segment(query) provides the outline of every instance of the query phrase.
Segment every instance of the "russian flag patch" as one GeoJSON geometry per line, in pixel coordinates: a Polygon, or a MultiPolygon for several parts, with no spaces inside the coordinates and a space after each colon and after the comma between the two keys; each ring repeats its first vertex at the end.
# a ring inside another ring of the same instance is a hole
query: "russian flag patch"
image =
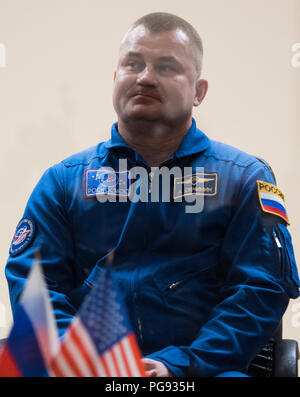
{"type": "Polygon", "coordinates": [[[287,213],[285,202],[284,195],[280,189],[276,186],[270,183],[258,180],[257,182],[258,190],[258,194],[262,210],[265,212],[273,214],[278,216],[285,220],[286,224],[290,224],[287,213]]]}

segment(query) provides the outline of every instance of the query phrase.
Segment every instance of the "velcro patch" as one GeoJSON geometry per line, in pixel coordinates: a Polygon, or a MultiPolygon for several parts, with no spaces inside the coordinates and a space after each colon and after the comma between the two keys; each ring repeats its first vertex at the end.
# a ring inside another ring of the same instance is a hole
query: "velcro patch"
{"type": "Polygon", "coordinates": [[[84,177],[84,191],[85,197],[89,198],[104,195],[102,196],[107,196],[128,197],[130,194],[130,171],[123,171],[117,172],[112,169],[101,168],[97,169],[89,169],[85,170],[84,177]]]}
{"type": "Polygon", "coordinates": [[[265,212],[273,214],[278,216],[285,220],[289,225],[290,223],[288,217],[286,208],[284,195],[280,189],[276,186],[270,183],[258,180],[257,182],[258,190],[258,194],[262,210],[265,212]]]}
{"type": "Polygon", "coordinates": [[[192,195],[213,196],[217,195],[217,185],[218,173],[205,173],[197,172],[183,177],[179,177],[175,178],[174,183],[174,199],[177,199],[183,197],[192,195]]]}
{"type": "Polygon", "coordinates": [[[35,227],[34,223],[31,219],[27,218],[23,218],[18,224],[9,250],[11,256],[15,256],[24,251],[27,246],[29,245],[33,238],[35,233],[35,227]]]}

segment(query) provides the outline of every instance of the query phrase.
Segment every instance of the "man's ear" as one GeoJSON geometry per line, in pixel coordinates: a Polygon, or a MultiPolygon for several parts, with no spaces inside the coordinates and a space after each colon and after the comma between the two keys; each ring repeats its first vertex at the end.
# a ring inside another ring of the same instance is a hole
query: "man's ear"
{"type": "Polygon", "coordinates": [[[193,105],[194,106],[196,107],[200,105],[205,97],[208,89],[208,83],[207,81],[203,79],[199,79],[196,84],[196,91],[194,100],[193,105]]]}
{"type": "Polygon", "coordinates": [[[115,82],[116,78],[116,71],[114,71],[114,75],[113,79],[115,82]]]}

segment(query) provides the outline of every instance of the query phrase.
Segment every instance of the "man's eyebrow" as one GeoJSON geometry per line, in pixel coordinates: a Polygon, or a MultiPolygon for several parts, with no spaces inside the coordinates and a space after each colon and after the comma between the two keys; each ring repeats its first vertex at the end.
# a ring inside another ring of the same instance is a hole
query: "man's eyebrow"
{"type": "Polygon", "coordinates": [[[170,62],[174,62],[179,63],[179,61],[173,56],[162,56],[158,58],[160,60],[158,61],[170,62]]]}
{"type": "Polygon", "coordinates": [[[134,51],[130,51],[125,55],[128,57],[132,57],[141,58],[143,57],[141,53],[139,52],[134,51]]]}
{"type": "MultiPolygon", "coordinates": [[[[157,59],[160,61],[167,62],[174,62],[179,63],[179,61],[175,58],[177,57],[171,56],[161,56],[157,59]]],[[[143,57],[142,53],[135,51],[130,51],[125,55],[128,57],[134,58],[132,57],[139,58],[143,58],[143,57]]]]}

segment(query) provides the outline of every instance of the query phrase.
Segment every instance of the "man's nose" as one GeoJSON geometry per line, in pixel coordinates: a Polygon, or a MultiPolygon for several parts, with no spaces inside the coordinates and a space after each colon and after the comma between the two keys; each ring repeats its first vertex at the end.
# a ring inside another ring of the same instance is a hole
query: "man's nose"
{"type": "Polygon", "coordinates": [[[151,67],[145,66],[145,67],[139,74],[137,78],[137,83],[143,85],[157,85],[157,79],[155,71],[151,67]]]}

